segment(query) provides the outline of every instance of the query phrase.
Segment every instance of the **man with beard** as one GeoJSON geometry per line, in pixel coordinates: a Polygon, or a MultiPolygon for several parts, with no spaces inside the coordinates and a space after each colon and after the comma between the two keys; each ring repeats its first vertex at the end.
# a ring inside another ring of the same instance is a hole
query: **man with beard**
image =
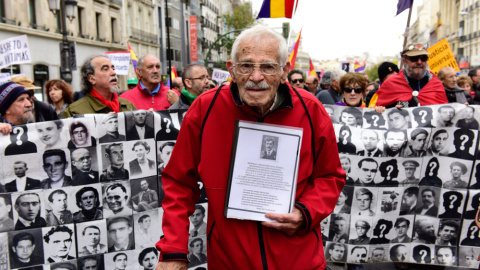
{"type": "Polygon", "coordinates": [[[431,144],[429,148],[427,148],[427,155],[432,156],[446,156],[446,154],[442,153],[442,151],[447,145],[447,141],[449,136],[446,130],[445,129],[442,129],[435,131],[433,135],[432,134],[431,144]]]}
{"type": "Polygon", "coordinates": [[[402,197],[402,203],[400,209],[400,215],[411,215],[415,214],[416,206],[418,198],[418,191],[419,191],[418,187],[413,186],[406,189],[405,190],[402,197]]]}
{"type": "Polygon", "coordinates": [[[412,243],[434,244],[436,240],[435,235],[435,228],[433,222],[429,219],[424,219],[420,218],[415,220],[415,228],[416,235],[413,239],[412,243]]]}
{"type": "Polygon", "coordinates": [[[139,264],[142,266],[144,270],[154,270],[158,262],[158,252],[154,247],[150,247],[141,251],[139,255],[138,260],[139,264]]]}
{"type": "Polygon", "coordinates": [[[81,209],[73,214],[73,220],[75,223],[87,221],[103,219],[103,212],[101,206],[100,208],[99,196],[98,192],[95,188],[86,186],[76,192],[76,202],[77,206],[81,209]]]}
{"type": "Polygon", "coordinates": [[[48,199],[51,210],[47,211],[46,218],[47,226],[54,226],[71,223],[73,222],[73,217],[71,211],[67,210],[68,205],[67,204],[67,193],[61,189],[57,189],[48,196],[48,199]]]}
{"type": "Polygon", "coordinates": [[[34,118],[32,113],[33,109],[32,104],[30,101],[30,97],[33,96],[31,92],[27,90],[22,86],[12,82],[8,82],[0,85],[0,131],[4,136],[12,132],[12,126],[22,125],[33,122],[34,118]]]}
{"type": "Polygon", "coordinates": [[[448,103],[445,91],[442,83],[434,74],[427,71],[427,62],[429,53],[423,44],[410,44],[405,47],[402,53],[402,62],[405,68],[397,74],[390,76],[390,78],[384,82],[372,98],[369,104],[370,109],[376,106],[384,106],[388,108],[399,106],[397,108],[406,107],[412,107],[448,103]]]}
{"type": "Polygon", "coordinates": [[[372,157],[381,157],[383,153],[378,147],[379,137],[377,132],[373,130],[365,129],[361,131],[361,140],[363,144],[365,149],[357,152],[357,155],[361,156],[372,157]]]}
{"type": "Polygon", "coordinates": [[[158,58],[152,55],[146,54],[138,59],[136,73],[140,80],[136,87],[122,94],[121,98],[128,100],[139,110],[148,110],[152,108],[155,111],[162,110],[166,110],[179,99],[179,92],[171,89],[163,85],[161,73],[161,64],[158,58]]]}
{"type": "Polygon", "coordinates": [[[416,213],[417,214],[431,216],[436,217],[438,212],[438,208],[435,204],[435,191],[429,188],[425,188],[427,189],[422,190],[421,194],[422,196],[422,201],[423,205],[422,206],[417,208],[416,213]]]}
{"type": "Polygon", "coordinates": [[[136,107],[129,101],[123,98],[118,97],[119,88],[117,84],[118,79],[114,69],[114,66],[108,58],[104,55],[95,55],[87,58],[81,68],[81,78],[82,90],[86,95],[82,98],[71,104],[66,108],[61,118],[69,118],[75,115],[81,115],[91,113],[100,113],[119,112],[136,110],[136,107]]]}
{"type": "Polygon", "coordinates": [[[208,80],[209,75],[206,69],[203,65],[193,63],[188,65],[183,68],[182,79],[184,87],[181,91],[180,97],[177,102],[172,105],[168,110],[179,109],[188,109],[194,100],[201,94],[209,89],[208,80]]]}
{"type": "Polygon", "coordinates": [[[403,157],[406,145],[407,145],[407,135],[405,130],[388,130],[388,131],[384,133],[385,142],[384,145],[384,151],[383,156],[386,157],[403,157]]]}
{"type": "Polygon", "coordinates": [[[426,150],[424,149],[428,135],[427,131],[423,129],[416,129],[412,131],[410,136],[411,140],[411,144],[406,148],[405,152],[404,157],[422,157],[426,155],[426,150]]]}
{"type": "Polygon", "coordinates": [[[84,148],[79,148],[74,150],[73,150],[71,154],[72,172],[73,185],[76,186],[98,183],[99,180],[98,171],[92,170],[91,166],[92,164],[92,157],[88,149],[84,148]]]}
{"type": "Polygon", "coordinates": [[[448,105],[445,105],[438,108],[438,112],[439,114],[436,123],[436,127],[454,127],[454,122],[453,124],[452,120],[455,115],[455,110],[452,106],[448,105]]]}
{"type": "Polygon", "coordinates": [[[51,255],[47,260],[50,263],[60,262],[74,259],[76,258],[70,255],[69,255],[73,240],[72,239],[73,231],[69,228],[65,226],[58,226],[50,229],[43,237],[47,245],[45,249],[49,251],[51,255]]]}
{"type": "Polygon", "coordinates": [[[126,135],[127,140],[137,140],[150,139],[154,138],[154,129],[146,123],[148,112],[143,110],[139,110],[141,111],[136,111],[132,112],[132,117],[134,124],[127,130],[126,135]]]}
{"type": "Polygon", "coordinates": [[[112,180],[125,179],[129,179],[129,174],[128,170],[124,168],[124,160],[123,145],[119,143],[113,143],[105,146],[105,157],[110,161],[110,165],[109,165],[104,169],[102,174],[100,177],[100,181],[103,182],[112,180]]]}

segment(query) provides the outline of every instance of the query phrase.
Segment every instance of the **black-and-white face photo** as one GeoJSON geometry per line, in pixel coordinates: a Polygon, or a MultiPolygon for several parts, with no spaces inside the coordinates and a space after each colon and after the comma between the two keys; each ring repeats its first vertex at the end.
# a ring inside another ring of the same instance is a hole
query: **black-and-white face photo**
{"type": "Polygon", "coordinates": [[[93,184],[95,185],[90,185],[74,187],[71,188],[71,192],[69,195],[69,201],[73,202],[75,203],[69,203],[70,211],[72,212],[73,216],[74,223],[97,220],[104,218],[103,211],[103,202],[102,189],[101,184],[93,184]]]}
{"type": "Polygon", "coordinates": [[[356,187],[354,192],[353,199],[351,214],[354,216],[361,216],[370,217],[375,215],[375,207],[377,200],[377,193],[378,189],[374,188],[356,187]]]}
{"type": "Polygon", "coordinates": [[[86,118],[74,118],[69,120],[68,127],[69,138],[68,145],[68,149],[75,149],[81,147],[89,147],[96,146],[97,142],[96,141],[96,136],[97,130],[92,127],[93,123],[92,119],[86,118]]]}
{"type": "Polygon", "coordinates": [[[164,168],[165,168],[169,161],[175,145],[175,141],[168,141],[164,142],[161,142],[157,144],[157,152],[158,170],[158,174],[160,175],[164,168]]]}
{"type": "Polygon", "coordinates": [[[368,260],[368,253],[369,245],[359,245],[355,246],[349,245],[348,255],[347,258],[347,262],[356,264],[359,263],[366,263],[368,260]]]}
{"type": "Polygon", "coordinates": [[[440,105],[437,105],[431,106],[433,111],[434,123],[435,127],[440,128],[451,127],[455,127],[455,124],[458,119],[458,117],[456,117],[456,104],[444,104],[440,105]]]}
{"type": "Polygon", "coordinates": [[[6,233],[0,233],[0,267],[3,267],[4,269],[8,269],[8,260],[9,254],[8,256],[9,251],[8,238],[8,234],[6,233]]]}
{"type": "Polygon", "coordinates": [[[115,182],[106,183],[102,185],[103,193],[103,203],[104,207],[103,212],[104,218],[107,218],[115,216],[132,216],[131,200],[130,185],[129,181],[117,181],[115,182]]]}
{"type": "Polygon", "coordinates": [[[102,172],[100,176],[100,182],[106,182],[114,180],[129,179],[129,172],[125,165],[125,152],[124,143],[112,143],[101,145],[101,152],[102,172]]]}
{"type": "Polygon", "coordinates": [[[353,196],[353,187],[351,186],[346,185],[342,190],[336,203],[333,213],[348,214],[350,214],[352,204],[353,196]]]}
{"type": "Polygon", "coordinates": [[[51,263],[67,261],[72,260],[76,258],[75,228],[73,224],[69,224],[65,225],[62,225],[51,227],[42,228],[43,239],[44,249],[44,257],[46,262],[51,263]]]}
{"type": "Polygon", "coordinates": [[[80,270],[103,270],[105,269],[104,264],[104,255],[100,254],[98,255],[92,255],[83,257],[79,257],[77,260],[77,269],[80,270]]]}
{"type": "MultiPolygon", "coordinates": [[[[0,194],[0,232],[4,232],[11,231],[14,229],[13,213],[13,205],[11,201],[11,195],[7,193],[3,194],[0,194]]],[[[2,235],[1,233],[0,236],[2,235]]]]}
{"type": "Polygon", "coordinates": [[[206,267],[207,259],[207,252],[206,254],[207,242],[206,235],[202,235],[204,236],[192,237],[194,238],[189,238],[189,243],[188,247],[189,251],[189,261],[188,268],[193,267],[201,265],[205,265],[206,267]]]}
{"type": "Polygon", "coordinates": [[[196,204],[194,213],[189,217],[190,221],[190,229],[189,236],[191,237],[195,237],[201,235],[206,235],[207,231],[207,222],[208,210],[208,206],[207,202],[202,204],[196,204]]]}
{"type": "Polygon", "coordinates": [[[175,140],[177,139],[178,133],[180,128],[181,122],[183,119],[183,113],[180,111],[156,111],[154,114],[155,119],[155,123],[161,123],[156,125],[155,126],[155,137],[156,141],[175,140]]]}
{"type": "Polygon", "coordinates": [[[467,129],[477,130],[479,129],[480,111],[478,111],[478,107],[470,106],[464,106],[464,108],[460,108],[457,113],[458,119],[456,123],[456,127],[467,129]]]}
{"type": "Polygon", "coordinates": [[[97,147],[89,147],[87,148],[80,148],[71,150],[71,157],[72,183],[73,186],[79,186],[97,183],[99,182],[99,160],[97,154],[97,147]]]}
{"type": "Polygon", "coordinates": [[[154,135],[153,114],[150,112],[143,110],[136,110],[138,111],[126,112],[124,113],[126,122],[126,140],[138,140],[153,139],[154,135]]]}
{"type": "Polygon", "coordinates": [[[36,143],[38,151],[44,151],[50,149],[58,149],[67,148],[68,137],[69,138],[67,129],[65,125],[69,120],[56,120],[54,121],[49,121],[37,123],[29,125],[29,129],[28,136],[32,142],[36,143]]]}
{"type": "MultiPolygon", "coordinates": [[[[2,139],[3,145],[7,145],[4,152],[5,156],[25,154],[37,153],[37,146],[33,142],[29,140],[28,131],[27,125],[22,126],[16,126],[12,128],[12,133],[10,133],[8,137],[8,142],[5,136],[2,139]]],[[[30,128],[33,125],[28,125],[30,128]]]]}
{"type": "Polygon", "coordinates": [[[73,223],[73,214],[71,210],[75,202],[75,199],[71,198],[70,199],[71,189],[72,188],[66,187],[58,189],[48,190],[43,192],[46,213],[45,218],[47,226],[56,226],[60,225],[73,223]]]}
{"type": "Polygon", "coordinates": [[[350,225],[349,244],[354,245],[362,245],[369,244],[372,235],[373,217],[352,216],[350,225]]]}
{"type": "Polygon", "coordinates": [[[344,244],[347,244],[349,241],[350,215],[344,214],[332,214],[330,217],[330,229],[329,234],[328,241],[331,241],[344,244]]]}
{"type": "Polygon", "coordinates": [[[369,255],[369,262],[371,263],[375,263],[387,261],[388,255],[387,257],[387,253],[389,249],[389,245],[388,244],[386,245],[372,245],[370,246],[369,255]]]}
{"type": "Polygon", "coordinates": [[[137,178],[141,178],[149,176],[153,176],[157,174],[157,165],[156,160],[155,141],[152,139],[148,139],[144,140],[134,141],[129,141],[124,143],[124,147],[125,157],[129,157],[125,161],[128,165],[130,175],[130,179],[137,178]]]}
{"type": "Polygon", "coordinates": [[[438,213],[438,209],[440,193],[441,189],[436,187],[426,187],[422,186],[419,190],[418,197],[416,212],[417,215],[437,217],[438,213]]]}
{"type": "Polygon", "coordinates": [[[139,250],[137,248],[138,254],[138,264],[137,269],[150,270],[155,270],[156,267],[158,263],[159,252],[157,251],[155,247],[149,247],[139,250]]]}
{"type": "Polygon", "coordinates": [[[439,158],[440,165],[439,169],[438,174],[443,183],[442,187],[449,189],[466,189],[468,186],[472,168],[472,162],[470,161],[447,157],[439,158]]]}
{"type": "Polygon", "coordinates": [[[12,194],[12,201],[14,210],[14,214],[15,230],[19,230],[31,228],[37,228],[46,226],[44,207],[43,196],[43,191],[26,191],[12,194]]]}
{"type": "Polygon", "coordinates": [[[4,159],[2,163],[5,188],[5,192],[13,192],[30,190],[41,189],[41,180],[43,180],[44,174],[41,172],[45,173],[42,167],[42,162],[25,162],[28,160],[38,160],[38,154],[24,154],[26,155],[16,156],[4,159]]]}
{"type": "Polygon", "coordinates": [[[49,149],[44,151],[41,156],[36,157],[42,165],[43,170],[41,170],[39,175],[42,180],[41,188],[46,189],[56,188],[68,186],[72,186],[71,170],[70,163],[70,153],[68,149],[64,148],[65,149],[49,149]]]}
{"type": "Polygon", "coordinates": [[[327,104],[323,104],[325,109],[325,110],[329,116],[332,122],[332,124],[338,124],[338,115],[336,115],[336,112],[335,107],[337,106],[327,104]]]}
{"type": "Polygon", "coordinates": [[[411,117],[409,111],[410,110],[393,108],[392,109],[388,109],[383,113],[387,115],[388,127],[389,130],[405,130],[411,128],[412,128],[411,117]]]}
{"type": "Polygon", "coordinates": [[[108,253],[104,255],[104,261],[105,269],[113,269],[124,270],[137,269],[135,268],[138,263],[138,252],[134,250],[123,250],[121,251],[110,253],[108,253]]]}
{"type": "Polygon", "coordinates": [[[134,214],[134,223],[135,245],[135,249],[142,249],[152,247],[159,241],[161,235],[163,235],[162,226],[162,219],[163,211],[160,207],[156,209],[154,209],[140,213],[134,214]]]}
{"type": "Polygon", "coordinates": [[[108,251],[107,240],[108,235],[106,227],[106,220],[99,220],[95,221],[87,222],[76,224],[77,247],[78,257],[83,257],[93,255],[106,253],[108,251]]]}
{"type": "Polygon", "coordinates": [[[156,175],[155,176],[147,177],[130,181],[131,187],[132,200],[132,204],[133,210],[138,212],[142,212],[158,208],[159,206],[159,201],[157,179],[156,175]]]}
{"type": "Polygon", "coordinates": [[[392,244],[388,253],[390,261],[395,262],[409,262],[411,247],[410,249],[410,244],[392,244]]]}
{"type": "Polygon", "coordinates": [[[462,246],[458,248],[458,262],[459,266],[471,268],[477,268],[478,266],[478,261],[477,259],[480,254],[480,248],[478,247],[470,247],[466,246],[464,247],[462,246]]]}
{"type": "Polygon", "coordinates": [[[44,249],[42,236],[42,231],[39,227],[38,229],[27,230],[23,230],[18,232],[13,232],[13,231],[8,234],[8,241],[10,257],[10,267],[15,268],[32,267],[32,266],[44,264],[44,249]]]}
{"type": "Polygon", "coordinates": [[[260,154],[260,158],[265,159],[272,160],[276,160],[277,156],[277,152],[279,140],[278,136],[267,135],[263,135],[262,143],[261,148],[260,154]]]}
{"type": "Polygon", "coordinates": [[[103,144],[104,143],[109,143],[120,142],[125,141],[126,137],[125,136],[125,116],[123,113],[119,114],[99,114],[95,115],[95,118],[97,133],[99,137],[99,143],[103,144]]]}
{"type": "Polygon", "coordinates": [[[112,252],[126,250],[131,250],[135,248],[134,237],[133,222],[131,214],[130,216],[121,216],[109,218],[107,220],[108,244],[108,252],[112,252]]]}
{"type": "Polygon", "coordinates": [[[408,144],[403,157],[407,158],[423,157],[427,155],[426,150],[428,145],[429,139],[429,133],[431,129],[423,128],[418,128],[414,129],[407,129],[408,140],[408,144]]]}
{"type": "Polygon", "coordinates": [[[362,111],[356,108],[352,107],[338,107],[338,112],[339,116],[338,119],[338,123],[347,126],[351,128],[355,128],[356,127],[360,128],[363,126],[363,122],[362,111]]]}

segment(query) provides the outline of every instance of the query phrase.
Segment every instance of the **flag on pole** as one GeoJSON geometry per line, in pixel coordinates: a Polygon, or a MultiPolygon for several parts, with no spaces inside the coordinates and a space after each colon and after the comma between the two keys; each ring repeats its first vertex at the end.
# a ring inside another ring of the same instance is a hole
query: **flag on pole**
{"type": "Polygon", "coordinates": [[[397,14],[395,15],[398,15],[404,11],[405,10],[411,8],[413,4],[413,0],[398,0],[397,9],[397,14]]]}
{"type": "Polygon", "coordinates": [[[127,45],[129,49],[129,51],[131,55],[131,59],[133,66],[135,70],[137,69],[137,65],[138,59],[133,51],[130,46],[128,42],[127,41],[127,45]]]}
{"type": "Polygon", "coordinates": [[[360,72],[365,70],[366,64],[367,59],[365,59],[363,63],[364,64],[360,64],[357,60],[355,63],[354,68],[355,72],[360,72]]]}
{"type": "Polygon", "coordinates": [[[169,79],[168,77],[167,86],[170,87],[171,87],[171,81],[177,77],[178,77],[177,72],[174,65],[172,66],[171,75],[169,79]]]}
{"type": "Polygon", "coordinates": [[[298,49],[300,41],[301,33],[302,30],[301,29],[298,35],[295,40],[294,44],[293,44],[291,49],[290,52],[289,61],[291,64],[291,70],[293,70],[295,66],[295,62],[298,49]]]}
{"type": "Polygon", "coordinates": [[[317,77],[318,80],[318,76],[315,69],[312,61],[310,57],[310,68],[307,73],[309,77],[310,76],[314,76],[317,77]]]}
{"type": "Polygon", "coordinates": [[[262,4],[261,8],[257,17],[257,19],[262,18],[292,18],[294,11],[294,7],[296,10],[295,4],[296,0],[264,0],[262,4]]]}

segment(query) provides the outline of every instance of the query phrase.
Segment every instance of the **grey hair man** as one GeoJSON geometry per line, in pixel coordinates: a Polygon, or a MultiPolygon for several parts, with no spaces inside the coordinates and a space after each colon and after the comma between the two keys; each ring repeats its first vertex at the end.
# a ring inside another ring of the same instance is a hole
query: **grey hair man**
{"type": "Polygon", "coordinates": [[[341,100],[342,100],[343,96],[340,92],[340,86],[339,82],[342,76],[346,74],[346,72],[342,70],[338,69],[331,72],[331,83],[330,88],[325,91],[320,91],[316,96],[321,102],[323,104],[332,104],[332,105],[341,100]]]}

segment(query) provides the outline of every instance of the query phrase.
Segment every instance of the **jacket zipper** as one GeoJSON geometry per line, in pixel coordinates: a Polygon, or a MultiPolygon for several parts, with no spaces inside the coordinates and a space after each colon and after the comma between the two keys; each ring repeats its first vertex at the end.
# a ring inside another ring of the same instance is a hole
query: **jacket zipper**
{"type": "Polygon", "coordinates": [[[268,270],[267,260],[266,256],[265,247],[264,243],[263,238],[262,226],[260,221],[257,221],[257,229],[259,241],[260,250],[262,262],[263,270],[268,270]]]}

